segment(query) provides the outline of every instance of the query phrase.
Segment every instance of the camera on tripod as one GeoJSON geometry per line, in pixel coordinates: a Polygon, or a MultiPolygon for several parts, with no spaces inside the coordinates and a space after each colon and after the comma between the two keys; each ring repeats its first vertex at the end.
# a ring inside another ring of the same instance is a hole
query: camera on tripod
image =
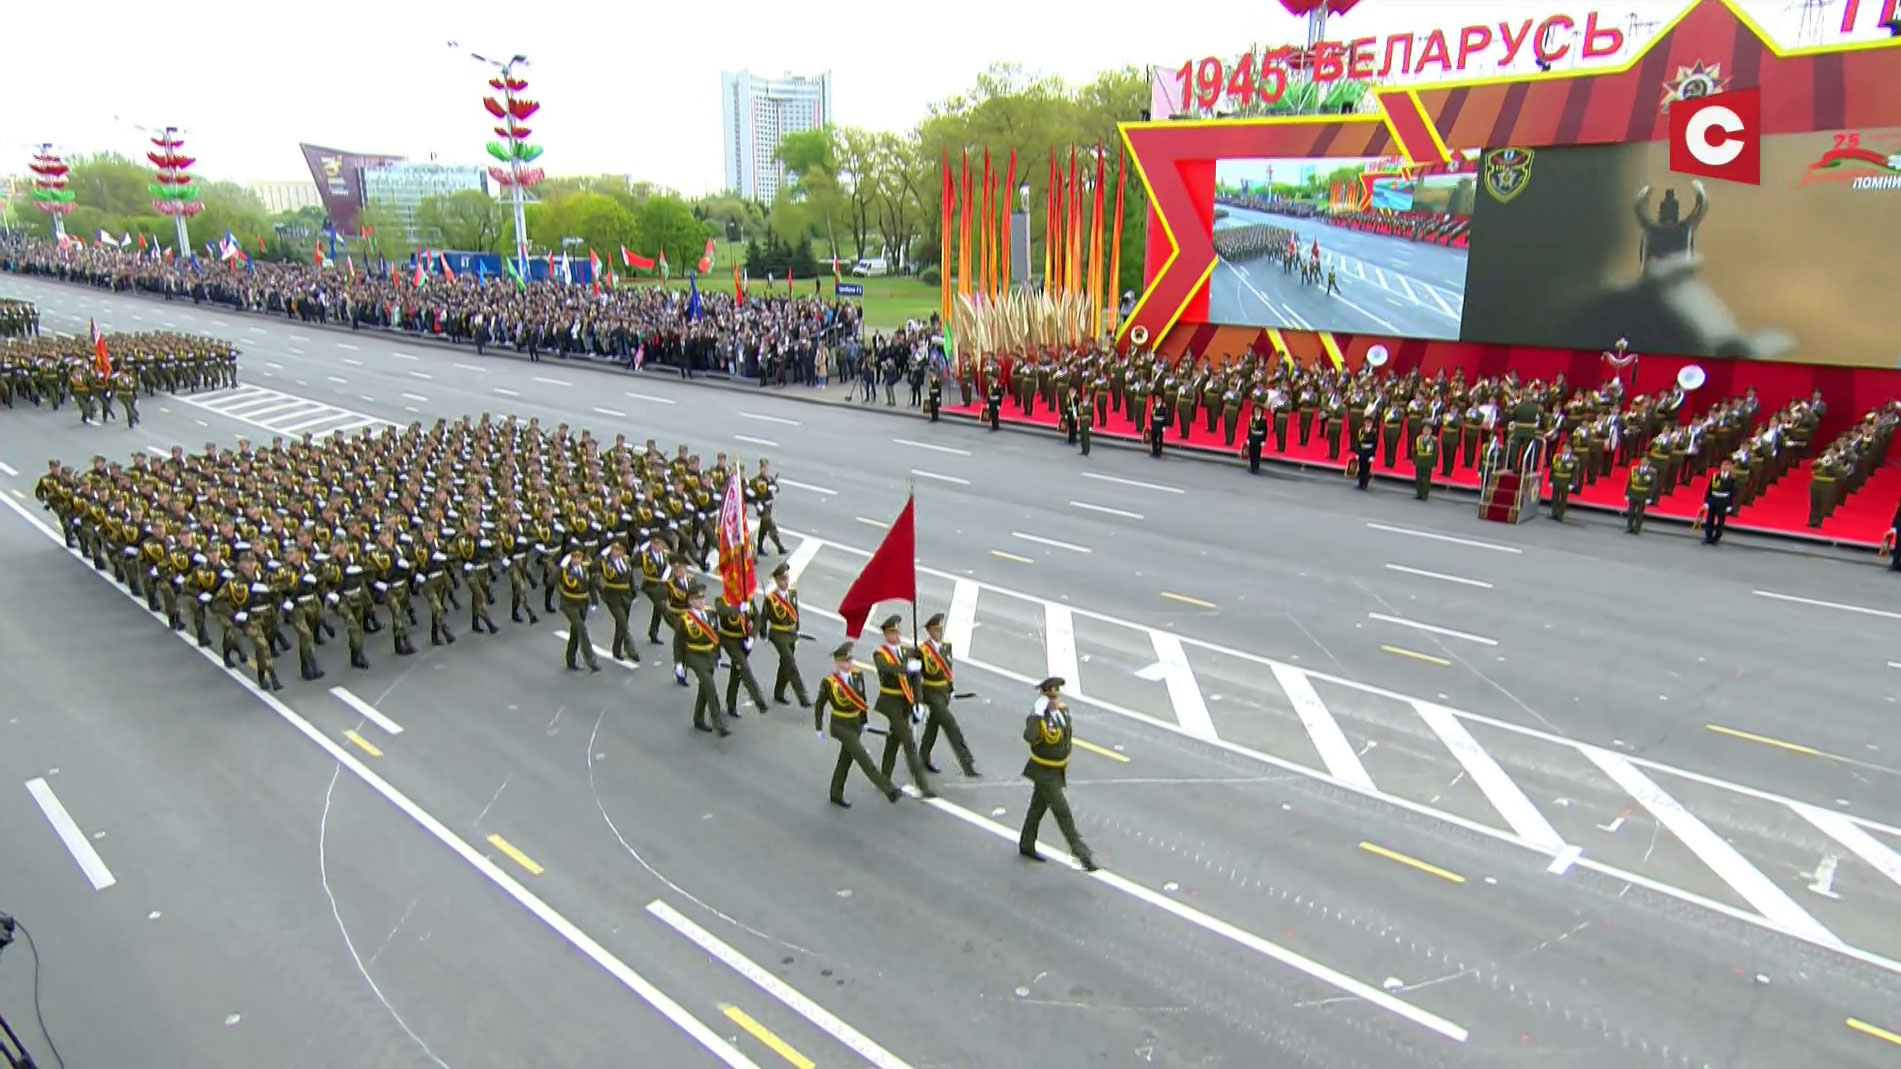
{"type": "MultiPolygon", "coordinates": [[[[5,1018],[4,1014],[0,1014],[0,1057],[10,1069],[36,1069],[36,1064],[5,1018]]],[[[13,916],[0,911],[0,953],[4,951],[14,940],[18,926],[13,916]]]]}

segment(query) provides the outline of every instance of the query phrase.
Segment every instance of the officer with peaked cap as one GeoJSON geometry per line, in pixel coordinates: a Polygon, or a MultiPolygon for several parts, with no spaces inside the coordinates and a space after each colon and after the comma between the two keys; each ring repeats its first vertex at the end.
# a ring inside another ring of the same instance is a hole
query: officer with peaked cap
{"type": "Polygon", "coordinates": [[[954,651],[951,644],[942,640],[946,617],[940,612],[927,620],[925,626],[927,636],[918,649],[918,658],[921,663],[920,694],[927,716],[920,747],[921,756],[927,771],[935,773],[939,770],[931,763],[931,753],[940,731],[948,741],[965,776],[976,777],[978,773],[961,729],[951,709],[951,701],[954,691],[954,651]]]}
{"type": "Polygon", "coordinates": [[[917,676],[922,667],[915,648],[903,645],[901,635],[902,618],[894,614],[880,623],[884,643],[874,651],[873,662],[877,672],[879,691],[874,708],[887,719],[888,732],[880,766],[885,776],[890,777],[895,767],[897,754],[902,750],[915,785],[923,797],[934,797],[911,726],[912,715],[918,702],[917,676]]]}
{"type": "Polygon", "coordinates": [[[1038,684],[1039,695],[1026,721],[1023,737],[1031,750],[1023,774],[1032,782],[1033,790],[1019,839],[1019,852],[1023,857],[1040,862],[1048,860],[1037,850],[1039,825],[1046,812],[1054,817],[1071,853],[1086,871],[1097,870],[1091,850],[1078,833],[1066,797],[1066,772],[1073,744],[1073,723],[1060,691],[1067,681],[1060,677],[1051,677],[1038,684]]]}
{"type": "Polygon", "coordinates": [[[848,809],[851,804],[843,795],[850,768],[855,764],[872,783],[893,803],[900,799],[901,793],[873,763],[860,739],[870,707],[863,674],[853,667],[853,644],[847,641],[831,651],[835,669],[821,682],[814,708],[815,729],[823,740],[826,709],[831,709],[830,733],[840,746],[830,785],[829,799],[833,805],[848,809]]]}

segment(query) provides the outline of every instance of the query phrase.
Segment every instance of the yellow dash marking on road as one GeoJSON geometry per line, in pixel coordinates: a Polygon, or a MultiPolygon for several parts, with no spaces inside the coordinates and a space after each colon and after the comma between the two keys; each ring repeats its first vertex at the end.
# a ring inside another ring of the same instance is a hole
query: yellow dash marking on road
{"type": "Polygon", "coordinates": [[[995,549],[989,551],[993,556],[1019,563],[1028,564],[1034,564],[1033,559],[1006,551],[995,549]]]}
{"type": "Polygon", "coordinates": [[[816,1069],[816,1063],[803,1055],[737,1006],[723,1003],[719,1005],[723,1013],[738,1026],[793,1066],[803,1069],[816,1069]]]}
{"type": "Polygon", "coordinates": [[[1084,750],[1121,763],[1129,763],[1131,758],[1115,751],[1083,740],[1071,737],[1073,745],[1084,750]]]}
{"type": "Polygon", "coordinates": [[[1205,609],[1214,610],[1218,608],[1215,603],[1199,598],[1167,591],[1163,591],[1160,596],[1167,599],[1205,609]]]}
{"type": "Polygon", "coordinates": [[[347,730],[342,733],[347,740],[371,756],[380,758],[384,756],[383,751],[365,739],[354,730],[347,730]]]}
{"type": "Polygon", "coordinates": [[[1463,876],[1445,869],[1363,840],[1359,845],[1361,849],[1376,855],[1458,884],[1462,884],[1466,881],[1463,876]]]}
{"type": "Polygon", "coordinates": [[[21,500],[27,500],[26,495],[21,491],[17,489],[13,489],[12,492],[15,497],[21,500]]]}
{"type": "Polygon", "coordinates": [[[857,522],[869,526],[882,529],[888,529],[891,525],[885,522],[861,516],[855,517],[857,522]]]}
{"type": "Polygon", "coordinates": [[[1394,646],[1382,644],[1380,648],[1388,653],[1444,667],[1450,667],[1452,662],[1446,659],[1394,646]]]}
{"type": "Polygon", "coordinates": [[[1901,1035],[1855,1018],[1851,1017],[1846,1020],[1847,1026],[1851,1029],[1901,1047],[1901,1035]]]}
{"type": "Polygon", "coordinates": [[[1705,727],[1712,732],[1743,740],[1770,746],[1805,755],[1818,757],[1829,756],[1822,751],[1806,746],[1789,742],[1712,723],[1708,723],[1705,727]]]}
{"type": "Polygon", "coordinates": [[[487,839],[488,843],[533,875],[538,876],[544,874],[544,869],[521,851],[499,835],[491,834],[487,839]]]}

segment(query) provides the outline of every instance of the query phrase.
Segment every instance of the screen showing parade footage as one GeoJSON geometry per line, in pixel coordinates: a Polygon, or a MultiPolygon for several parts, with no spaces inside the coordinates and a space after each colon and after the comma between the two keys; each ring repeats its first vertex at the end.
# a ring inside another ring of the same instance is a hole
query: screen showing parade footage
{"type": "Polygon", "coordinates": [[[1458,339],[1464,311],[1469,232],[1477,187],[1475,155],[1444,166],[1424,169],[1382,159],[1232,159],[1217,161],[1214,245],[1219,259],[1209,283],[1209,321],[1216,324],[1446,339],[1458,339]]]}
{"type": "Polygon", "coordinates": [[[1482,161],[1465,319],[1465,340],[1599,350],[1624,337],[1634,352],[1891,367],[1901,360],[1901,307],[1885,265],[1901,246],[1901,129],[1773,136],[1763,141],[1760,186],[1694,180],[1670,171],[1668,142],[1489,152],[1482,161]]]}

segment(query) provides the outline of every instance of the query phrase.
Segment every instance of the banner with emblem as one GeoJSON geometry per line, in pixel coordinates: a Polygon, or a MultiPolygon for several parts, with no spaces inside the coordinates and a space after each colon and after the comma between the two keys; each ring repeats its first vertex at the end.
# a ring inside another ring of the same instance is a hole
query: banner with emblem
{"type": "Polygon", "coordinates": [[[741,468],[736,465],[724,495],[719,518],[718,550],[720,558],[719,567],[726,603],[737,606],[748,604],[758,589],[754,557],[741,483],[741,468]]]}
{"type": "Polygon", "coordinates": [[[1500,204],[1508,203],[1521,194],[1530,183],[1535,155],[1534,150],[1523,148],[1505,148],[1485,152],[1482,163],[1482,184],[1490,196],[1500,204]]]}

